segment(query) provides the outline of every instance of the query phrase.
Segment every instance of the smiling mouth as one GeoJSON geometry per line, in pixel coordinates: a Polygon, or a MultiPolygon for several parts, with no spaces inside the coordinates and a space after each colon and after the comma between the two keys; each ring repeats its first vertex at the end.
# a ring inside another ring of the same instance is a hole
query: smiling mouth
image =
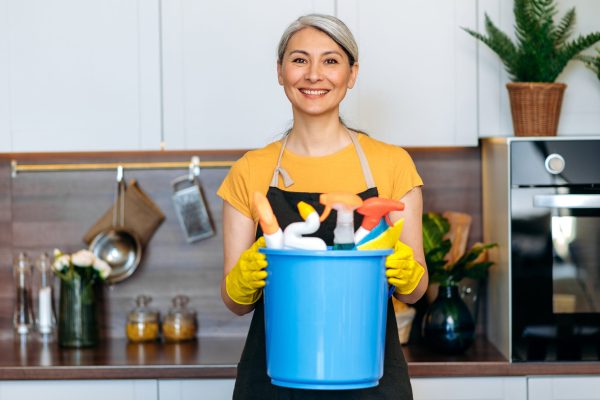
{"type": "Polygon", "coordinates": [[[313,89],[299,89],[300,92],[306,95],[317,96],[321,96],[326,94],[330,91],[329,90],[313,89]]]}

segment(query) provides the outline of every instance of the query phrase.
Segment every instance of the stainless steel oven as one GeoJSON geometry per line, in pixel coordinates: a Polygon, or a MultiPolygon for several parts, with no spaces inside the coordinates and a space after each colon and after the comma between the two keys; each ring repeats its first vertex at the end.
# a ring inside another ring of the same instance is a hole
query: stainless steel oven
{"type": "MultiPolygon", "coordinates": [[[[600,140],[595,138],[539,138],[505,140],[503,145],[506,168],[506,193],[499,193],[500,188],[492,188],[495,182],[484,182],[484,203],[489,195],[506,196],[505,214],[506,226],[502,229],[505,255],[506,271],[506,290],[509,354],[512,361],[600,361],[600,140]]],[[[484,206],[484,224],[492,222],[486,215],[493,211],[484,206]]],[[[484,148],[483,162],[486,163],[486,152],[495,145],[490,141],[484,148]]],[[[487,171],[484,175],[487,179],[493,178],[494,172],[487,171]]],[[[483,229],[492,236],[491,226],[483,229]]]]}

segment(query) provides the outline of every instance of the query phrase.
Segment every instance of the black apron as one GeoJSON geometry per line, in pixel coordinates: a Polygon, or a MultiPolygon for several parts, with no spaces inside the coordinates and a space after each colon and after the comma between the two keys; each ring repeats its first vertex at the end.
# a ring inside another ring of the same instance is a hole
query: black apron
{"type": "MultiPolygon", "coordinates": [[[[354,390],[312,390],[287,388],[273,385],[266,372],[266,358],[264,305],[262,297],[256,305],[243,352],[237,370],[237,376],[233,396],[233,400],[310,399],[348,399],[409,400],[413,398],[407,367],[400,345],[396,321],[391,298],[388,303],[384,365],[384,374],[377,387],[354,390]]],[[[303,221],[297,209],[297,203],[302,200],[314,207],[320,215],[325,207],[319,203],[320,193],[289,192],[277,188],[280,173],[285,187],[289,187],[294,182],[281,166],[281,161],[287,141],[287,136],[283,142],[271,183],[266,196],[282,229],[293,222],[303,221]]],[[[358,194],[363,200],[378,195],[369,166],[355,133],[349,132],[359,158],[368,189],[358,194]]],[[[328,245],[333,245],[333,232],[336,222],[336,214],[333,210],[330,216],[322,223],[318,231],[311,236],[321,237],[328,245]]],[[[355,228],[359,227],[362,221],[362,216],[355,212],[354,218],[355,228]]],[[[260,237],[262,233],[259,225],[256,236],[260,237]]]]}

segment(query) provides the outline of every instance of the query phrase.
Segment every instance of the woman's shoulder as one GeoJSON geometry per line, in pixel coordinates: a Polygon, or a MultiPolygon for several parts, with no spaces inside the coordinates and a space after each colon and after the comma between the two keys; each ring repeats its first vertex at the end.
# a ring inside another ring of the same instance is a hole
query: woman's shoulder
{"type": "Polygon", "coordinates": [[[369,135],[363,133],[359,133],[359,141],[367,156],[382,156],[391,157],[397,161],[401,161],[407,159],[411,159],[410,155],[405,149],[398,145],[391,144],[377,139],[369,135]]]}
{"type": "Polygon", "coordinates": [[[272,160],[277,158],[278,155],[281,148],[281,141],[275,141],[261,148],[250,150],[245,153],[240,160],[243,160],[251,166],[253,166],[267,162],[272,162],[272,160]]]}

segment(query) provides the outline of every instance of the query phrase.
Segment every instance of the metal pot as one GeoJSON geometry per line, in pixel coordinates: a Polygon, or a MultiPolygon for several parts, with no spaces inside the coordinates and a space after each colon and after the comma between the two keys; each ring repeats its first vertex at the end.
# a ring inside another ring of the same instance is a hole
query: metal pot
{"type": "Polygon", "coordinates": [[[125,183],[123,177],[123,167],[119,166],[117,170],[117,187],[113,212],[113,223],[111,228],[103,231],[96,235],[90,245],[89,248],[96,256],[109,264],[112,269],[107,281],[110,283],[115,283],[123,280],[132,275],[140,263],[142,254],[142,246],[140,241],[136,234],[124,226],[125,214],[125,183]]]}

